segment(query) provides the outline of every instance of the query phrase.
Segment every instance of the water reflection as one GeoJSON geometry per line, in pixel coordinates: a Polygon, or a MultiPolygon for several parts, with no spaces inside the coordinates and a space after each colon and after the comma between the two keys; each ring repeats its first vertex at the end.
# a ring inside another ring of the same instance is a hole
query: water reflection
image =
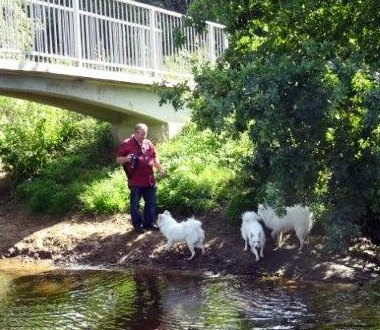
{"type": "Polygon", "coordinates": [[[309,288],[308,297],[309,308],[315,312],[315,324],[328,329],[380,329],[380,283],[375,283],[370,285],[362,287],[354,285],[320,285],[309,288]]]}
{"type": "Polygon", "coordinates": [[[175,273],[161,272],[149,269],[133,269],[121,271],[91,270],[51,270],[38,274],[23,273],[19,276],[14,273],[0,271],[0,329],[142,329],[331,329],[380,329],[380,285],[376,284],[366,287],[336,285],[279,283],[273,281],[261,282],[251,277],[210,277],[184,273],[175,273]]]}

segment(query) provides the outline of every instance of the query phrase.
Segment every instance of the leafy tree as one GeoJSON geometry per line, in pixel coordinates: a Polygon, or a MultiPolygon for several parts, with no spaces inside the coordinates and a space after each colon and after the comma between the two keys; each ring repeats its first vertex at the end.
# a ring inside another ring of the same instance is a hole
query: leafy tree
{"type": "Polygon", "coordinates": [[[248,129],[255,146],[248,167],[256,200],[262,200],[279,208],[296,203],[306,203],[314,206],[328,235],[330,247],[343,247],[361,231],[379,225],[379,204],[378,200],[380,177],[379,139],[380,123],[379,111],[380,77],[378,70],[380,61],[380,28],[376,22],[380,21],[380,4],[369,0],[357,1],[295,0],[291,1],[259,0],[236,1],[220,0],[213,1],[199,0],[193,3],[190,12],[196,23],[200,23],[208,14],[224,23],[229,37],[229,48],[216,67],[205,67],[195,72],[196,88],[192,91],[179,85],[182,100],[175,96],[176,105],[186,104],[193,110],[192,117],[201,127],[219,131],[225,129],[225,118],[234,119],[234,126],[237,131],[248,129]]]}
{"type": "Polygon", "coordinates": [[[185,14],[191,1],[192,0],[142,0],[144,1],[140,1],[140,2],[172,11],[178,12],[184,14],[185,14]]]}

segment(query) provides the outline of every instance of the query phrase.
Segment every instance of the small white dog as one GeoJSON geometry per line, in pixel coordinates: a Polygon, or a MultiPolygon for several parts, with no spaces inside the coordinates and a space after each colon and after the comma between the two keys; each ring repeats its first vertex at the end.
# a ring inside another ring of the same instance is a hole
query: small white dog
{"type": "Polygon", "coordinates": [[[248,242],[252,252],[255,256],[257,262],[259,259],[259,253],[261,258],[265,257],[264,256],[264,249],[266,241],[265,233],[262,226],[259,222],[259,217],[254,211],[248,211],[244,213],[243,212],[242,217],[241,233],[243,240],[244,238],[245,244],[244,251],[246,251],[248,247],[248,242]]]}
{"type": "Polygon", "coordinates": [[[282,234],[287,231],[294,230],[298,239],[300,243],[299,251],[301,250],[304,244],[305,240],[309,234],[312,227],[313,219],[313,213],[309,211],[309,207],[305,207],[300,205],[296,205],[292,207],[286,207],[286,215],[279,217],[273,208],[259,204],[258,209],[258,216],[262,219],[264,223],[268,228],[272,230],[272,238],[276,238],[278,235],[278,247],[281,248],[282,246],[282,234]]]}
{"type": "Polygon", "coordinates": [[[165,210],[163,213],[158,215],[157,225],[162,233],[165,237],[167,239],[167,243],[165,247],[167,249],[171,248],[174,243],[181,242],[185,242],[190,250],[192,255],[187,259],[191,260],[195,255],[195,247],[201,249],[204,255],[204,247],[203,242],[205,238],[205,234],[202,228],[202,223],[198,220],[194,219],[194,217],[182,222],[177,222],[171,215],[169,211],[165,210]]]}

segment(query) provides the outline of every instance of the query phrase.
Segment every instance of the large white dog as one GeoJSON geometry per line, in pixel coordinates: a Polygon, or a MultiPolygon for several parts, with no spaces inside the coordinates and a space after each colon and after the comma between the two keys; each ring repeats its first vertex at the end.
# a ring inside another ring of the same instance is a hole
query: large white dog
{"type": "Polygon", "coordinates": [[[187,259],[191,260],[195,255],[195,248],[199,248],[202,250],[202,254],[204,254],[204,247],[203,242],[205,238],[205,234],[202,228],[202,223],[198,220],[194,219],[194,217],[187,219],[186,221],[178,222],[172,217],[169,211],[165,210],[163,213],[158,215],[157,226],[159,227],[160,231],[165,237],[167,241],[165,248],[167,249],[171,248],[174,243],[181,242],[185,242],[190,250],[192,255],[187,259]]]}
{"type": "Polygon", "coordinates": [[[254,211],[248,211],[242,214],[241,235],[245,242],[244,252],[247,250],[249,244],[252,252],[255,256],[257,262],[259,259],[259,253],[261,258],[265,257],[264,256],[264,249],[266,241],[265,233],[262,226],[259,222],[259,217],[254,211]]]}
{"type": "Polygon", "coordinates": [[[313,213],[309,209],[309,207],[305,207],[300,205],[296,205],[292,207],[286,207],[286,214],[283,216],[278,216],[275,211],[275,210],[270,207],[259,204],[258,209],[258,216],[262,219],[264,223],[268,228],[272,230],[272,237],[275,238],[278,236],[278,247],[281,248],[283,243],[282,242],[282,233],[290,230],[294,230],[298,239],[300,243],[299,250],[301,250],[304,244],[305,240],[309,234],[312,227],[313,219],[313,213]]]}

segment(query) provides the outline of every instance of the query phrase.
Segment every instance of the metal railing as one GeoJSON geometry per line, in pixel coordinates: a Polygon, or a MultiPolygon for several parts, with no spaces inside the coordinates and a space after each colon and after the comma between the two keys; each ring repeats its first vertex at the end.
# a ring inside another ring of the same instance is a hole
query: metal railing
{"type": "Polygon", "coordinates": [[[222,25],[208,22],[204,32],[198,33],[194,28],[184,25],[184,15],[128,0],[0,0],[0,59],[22,60],[41,63],[56,64],[110,72],[117,72],[169,79],[190,76],[191,63],[209,61],[214,62],[228,46],[222,25]]]}

